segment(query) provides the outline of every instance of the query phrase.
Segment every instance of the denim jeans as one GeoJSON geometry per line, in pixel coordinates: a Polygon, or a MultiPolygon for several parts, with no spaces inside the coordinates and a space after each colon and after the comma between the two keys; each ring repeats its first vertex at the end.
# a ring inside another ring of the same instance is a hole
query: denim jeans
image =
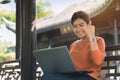
{"type": "Polygon", "coordinates": [[[41,79],[42,80],[97,80],[91,77],[86,74],[74,74],[76,75],[72,74],[58,74],[50,73],[46,73],[48,74],[44,74],[41,79]]]}

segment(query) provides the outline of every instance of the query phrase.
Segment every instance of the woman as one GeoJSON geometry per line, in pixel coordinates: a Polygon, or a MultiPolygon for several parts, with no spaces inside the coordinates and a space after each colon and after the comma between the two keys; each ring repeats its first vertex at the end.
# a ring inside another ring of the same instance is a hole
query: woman
{"type": "MultiPolygon", "coordinates": [[[[91,21],[88,15],[88,14],[83,11],[77,11],[79,12],[75,12],[72,16],[71,21],[72,27],[73,25],[73,30],[76,36],[80,38],[80,39],[73,42],[70,47],[70,54],[74,63],[75,67],[76,65],[77,70],[89,70],[93,71],[93,72],[85,76],[86,77],[88,78],[84,80],[89,80],[94,79],[92,80],[97,80],[100,73],[100,70],[102,66],[103,60],[104,62],[105,52],[105,43],[103,39],[103,38],[95,36],[95,26],[91,25],[91,21]]],[[[80,80],[82,80],[81,78],[80,80]]]]}
{"type": "Polygon", "coordinates": [[[88,15],[84,12],[83,11],[79,11],[74,13],[71,19],[71,22],[73,26],[73,30],[76,35],[81,39],[79,40],[78,40],[72,43],[70,47],[70,53],[75,66],[76,66],[77,70],[86,70],[84,71],[88,70],[93,72],[92,73],[86,74],[64,74],[48,73],[44,74],[41,80],[94,80],[98,79],[98,76],[100,72],[100,69],[104,60],[105,54],[105,45],[104,40],[100,37],[96,37],[95,34],[95,28],[92,24],[91,26],[91,22],[88,15]]]}

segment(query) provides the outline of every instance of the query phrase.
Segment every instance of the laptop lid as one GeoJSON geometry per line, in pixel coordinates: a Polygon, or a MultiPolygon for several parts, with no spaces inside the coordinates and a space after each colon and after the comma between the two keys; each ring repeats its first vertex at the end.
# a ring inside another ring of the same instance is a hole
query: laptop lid
{"type": "Polygon", "coordinates": [[[58,72],[56,73],[64,73],[75,72],[76,70],[71,58],[69,54],[69,51],[67,47],[65,46],[60,46],[62,47],[58,47],[47,49],[49,48],[45,49],[42,49],[34,51],[34,55],[41,67],[44,73],[46,72],[50,72],[54,73],[58,72]]]}

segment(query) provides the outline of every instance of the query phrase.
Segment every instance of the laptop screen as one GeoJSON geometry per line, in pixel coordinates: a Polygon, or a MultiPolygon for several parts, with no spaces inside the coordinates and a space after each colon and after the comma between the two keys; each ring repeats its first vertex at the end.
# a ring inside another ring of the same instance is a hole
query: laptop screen
{"type": "Polygon", "coordinates": [[[57,73],[55,72],[59,73],[64,73],[68,72],[66,73],[71,72],[77,71],[76,70],[72,61],[71,57],[70,57],[68,48],[66,46],[62,46],[60,47],[51,48],[49,49],[50,48],[44,49],[42,49],[34,51],[34,54],[33,54],[37,60],[44,73],[47,72],[57,73]]]}

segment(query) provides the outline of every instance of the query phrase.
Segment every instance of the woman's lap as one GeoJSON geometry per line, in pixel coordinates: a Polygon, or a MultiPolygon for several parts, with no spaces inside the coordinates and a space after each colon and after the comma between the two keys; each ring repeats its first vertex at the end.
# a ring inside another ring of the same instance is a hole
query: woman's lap
{"type": "Polygon", "coordinates": [[[45,74],[43,75],[41,80],[96,80],[94,79],[89,76],[84,74],[83,75],[79,74],[81,75],[74,75],[60,74],[45,74]]]}

